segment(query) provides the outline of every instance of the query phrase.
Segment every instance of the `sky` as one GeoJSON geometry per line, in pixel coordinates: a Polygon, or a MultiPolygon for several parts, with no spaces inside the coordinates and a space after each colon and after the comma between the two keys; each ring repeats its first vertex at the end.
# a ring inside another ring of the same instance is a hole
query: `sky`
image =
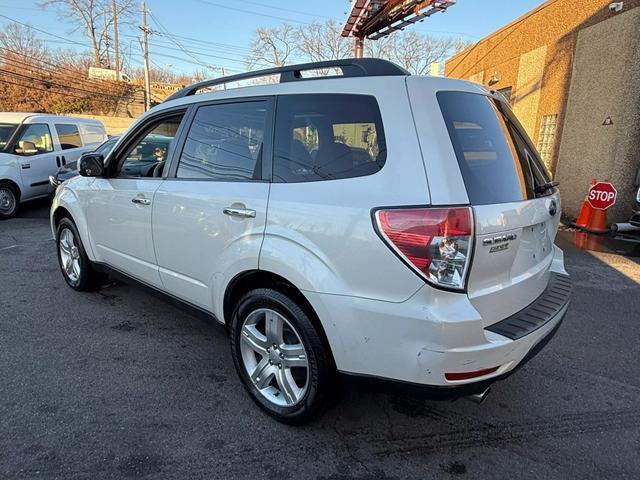
{"type": "MultiPolygon", "coordinates": [[[[244,60],[253,33],[257,27],[277,26],[285,21],[299,26],[314,21],[323,22],[331,17],[342,24],[346,20],[350,5],[348,0],[297,1],[291,0],[147,0],[147,7],[151,15],[149,22],[155,33],[150,36],[150,57],[152,65],[187,73],[203,67],[199,62],[225,69],[225,73],[236,73],[245,70],[244,60]]],[[[416,25],[407,28],[428,35],[462,37],[468,41],[475,42],[541,4],[543,0],[458,0],[457,4],[451,7],[444,13],[437,14],[416,25]]],[[[36,34],[52,48],[65,48],[82,49],[88,41],[69,24],[62,21],[53,7],[43,11],[36,0],[0,0],[0,29],[10,22],[8,17],[40,29],[36,34]]],[[[142,65],[139,31],[134,28],[122,28],[120,42],[134,69],[142,65]]]]}

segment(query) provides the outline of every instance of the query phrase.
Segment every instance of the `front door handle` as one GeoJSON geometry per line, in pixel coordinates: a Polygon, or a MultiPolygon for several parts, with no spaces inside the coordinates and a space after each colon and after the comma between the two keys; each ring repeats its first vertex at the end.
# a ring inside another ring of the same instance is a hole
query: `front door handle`
{"type": "Polygon", "coordinates": [[[134,197],[131,201],[136,204],[138,204],[147,206],[151,204],[151,200],[143,197],[134,197]]]}
{"type": "Polygon", "coordinates": [[[236,217],[245,218],[256,218],[256,211],[251,209],[237,208],[231,207],[227,207],[223,209],[223,213],[227,215],[236,217]]]}

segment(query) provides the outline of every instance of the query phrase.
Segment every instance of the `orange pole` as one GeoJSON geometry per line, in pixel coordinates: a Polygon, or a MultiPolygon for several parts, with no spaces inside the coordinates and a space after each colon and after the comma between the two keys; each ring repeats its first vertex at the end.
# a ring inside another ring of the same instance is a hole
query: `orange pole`
{"type": "Polygon", "coordinates": [[[363,38],[355,37],[354,50],[354,57],[357,58],[363,58],[364,46],[364,40],[363,38]]]}

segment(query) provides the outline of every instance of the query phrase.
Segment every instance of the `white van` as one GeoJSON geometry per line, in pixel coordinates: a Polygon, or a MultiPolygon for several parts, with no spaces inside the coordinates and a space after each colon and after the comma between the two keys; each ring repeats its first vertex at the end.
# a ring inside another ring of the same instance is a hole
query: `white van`
{"type": "Polygon", "coordinates": [[[48,177],[56,172],[63,165],[78,160],[80,155],[106,140],[107,136],[103,124],[97,120],[53,115],[26,113],[8,113],[0,112],[0,220],[15,216],[21,202],[46,196],[48,189],[48,177]]]}

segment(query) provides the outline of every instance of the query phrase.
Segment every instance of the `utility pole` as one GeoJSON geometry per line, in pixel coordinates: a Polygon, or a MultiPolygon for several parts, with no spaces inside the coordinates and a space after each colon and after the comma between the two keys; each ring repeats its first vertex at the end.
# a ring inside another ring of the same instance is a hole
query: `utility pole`
{"type": "Polygon", "coordinates": [[[141,28],[143,32],[143,49],[144,71],[145,106],[145,111],[148,111],[151,107],[151,99],[150,76],[149,64],[148,39],[149,29],[147,23],[146,9],[145,0],[142,0],[142,20],[143,24],[141,28]]]}
{"type": "Polygon", "coordinates": [[[355,37],[354,52],[354,57],[357,58],[363,58],[364,46],[364,38],[359,37],[355,37]]]}
{"type": "Polygon", "coordinates": [[[110,69],[111,67],[110,55],[109,54],[110,40],[108,32],[106,29],[108,15],[107,17],[107,12],[105,9],[103,12],[103,20],[105,27],[105,41],[106,63],[106,67],[110,69]]]}
{"type": "Polygon", "coordinates": [[[120,78],[120,68],[119,45],[118,32],[117,15],[117,11],[116,0],[112,0],[112,13],[113,17],[114,39],[114,57],[116,76],[116,78],[119,82],[120,78]]]}

